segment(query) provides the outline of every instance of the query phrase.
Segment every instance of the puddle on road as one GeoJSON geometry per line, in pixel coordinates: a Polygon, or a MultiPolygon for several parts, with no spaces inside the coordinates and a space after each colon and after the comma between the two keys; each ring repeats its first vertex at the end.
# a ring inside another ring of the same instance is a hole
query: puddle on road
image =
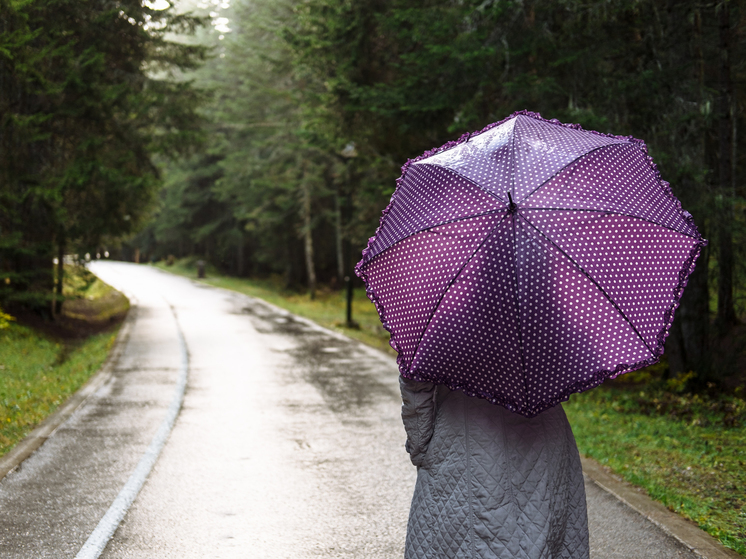
{"type": "MultiPolygon", "coordinates": [[[[295,346],[286,352],[293,358],[303,379],[311,384],[319,390],[328,407],[335,412],[354,413],[358,409],[370,406],[382,399],[398,399],[399,395],[378,379],[381,365],[358,348],[358,343],[338,339],[297,320],[291,315],[283,315],[257,302],[246,306],[245,301],[241,313],[251,317],[253,325],[258,332],[292,337],[295,346]]],[[[387,371],[386,374],[396,374],[387,371]]]]}

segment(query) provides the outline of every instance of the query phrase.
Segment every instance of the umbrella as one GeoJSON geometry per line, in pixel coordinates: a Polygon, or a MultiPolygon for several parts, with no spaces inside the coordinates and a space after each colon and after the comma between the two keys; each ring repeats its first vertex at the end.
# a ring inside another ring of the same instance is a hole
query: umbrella
{"type": "Polygon", "coordinates": [[[523,110],[505,119],[407,162],[378,229],[356,267],[398,354],[399,371],[406,378],[439,383],[530,417],[606,380],[658,362],[686,281],[705,242],[657,169],[641,140],[585,130],[523,110]]]}

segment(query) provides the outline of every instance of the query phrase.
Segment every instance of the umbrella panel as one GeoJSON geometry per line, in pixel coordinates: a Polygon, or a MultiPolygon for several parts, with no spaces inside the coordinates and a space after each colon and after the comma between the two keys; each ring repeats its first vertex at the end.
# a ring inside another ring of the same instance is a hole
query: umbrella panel
{"type": "Polygon", "coordinates": [[[525,410],[516,410],[531,416],[576,392],[599,384],[607,377],[636,368],[640,363],[654,356],[627,321],[591,279],[562,253],[558,248],[521,217],[516,217],[516,225],[520,313],[525,367],[528,376],[526,384],[530,398],[525,410]]]}
{"type": "Polygon", "coordinates": [[[513,182],[512,178],[515,165],[512,157],[514,144],[513,135],[516,121],[512,120],[502,124],[450,149],[441,152],[429,158],[425,161],[414,163],[409,170],[425,165],[432,165],[449,169],[472,182],[480,185],[483,189],[507,204],[506,192],[510,189],[513,182]]]}
{"type": "Polygon", "coordinates": [[[665,322],[665,310],[673,307],[678,296],[679,274],[691,252],[697,246],[697,240],[646,221],[625,216],[595,212],[557,211],[529,211],[521,211],[522,216],[547,238],[597,284],[598,288],[609,297],[643,339],[653,355],[657,356],[665,322]]]}
{"type": "Polygon", "coordinates": [[[385,327],[395,334],[392,338],[392,347],[399,351],[399,364],[408,369],[424,330],[441,298],[449,285],[483,242],[495,225],[505,218],[505,212],[457,221],[417,233],[399,242],[369,262],[365,269],[366,282],[375,289],[377,306],[380,313],[385,309],[382,319],[385,327]]]}
{"type": "Polygon", "coordinates": [[[525,390],[523,368],[521,360],[520,331],[518,316],[512,219],[508,217],[499,223],[485,243],[474,255],[444,295],[425,331],[408,374],[422,380],[444,382],[454,389],[462,389],[473,394],[493,396],[498,393],[505,396],[501,403],[520,406],[525,405],[525,390]]]}
{"type": "Polygon", "coordinates": [[[515,163],[515,176],[512,192],[514,200],[520,202],[562,169],[572,162],[600,148],[626,142],[626,140],[560,126],[521,115],[517,117],[514,138],[515,144],[513,156],[515,163]]]}
{"type": "Polygon", "coordinates": [[[507,192],[511,190],[514,200],[519,201],[523,199],[569,164],[585,154],[605,146],[627,143],[627,140],[559,126],[523,115],[519,115],[456,146],[410,165],[410,170],[421,165],[439,165],[450,169],[478,184],[485,190],[492,193],[504,202],[508,202],[507,192]]]}
{"type": "Polygon", "coordinates": [[[411,168],[402,181],[397,192],[397,203],[393,205],[385,216],[385,227],[381,227],[376,237],[364,257],[364,262],[370,260],[385,249],[403,239],[420,231],[468,217],[486,213],[505,210],[504,204],[465,178],[448,169],[432,165],[419,165],[411,168]]]}
{"type": "Polygon", "coordinates": [[[696,229],[684,219],[679,205],[672,199],[672,195],[663,188],[644,151],[634,144],[608,146],[589,153],[565,168],[520,203],[522,208],[552,208],[574,210],[595,210],[637,217],[694,237],[698,237],[696,229]]]}
{"type": "Polygon", "coordinates": [[[600,383],[604,377],[599,371],[614,372],[620,364],[634,365],[652,356],[651,352],[615,307],[590,279],[559,250],[521,217],[513,215],[501,222],[464,268],[443,297],[426,328],[409,370],[402,373],[418,380],[432,380],[503,405],[526,415],[535,415],[573,392],[600,383]]]}

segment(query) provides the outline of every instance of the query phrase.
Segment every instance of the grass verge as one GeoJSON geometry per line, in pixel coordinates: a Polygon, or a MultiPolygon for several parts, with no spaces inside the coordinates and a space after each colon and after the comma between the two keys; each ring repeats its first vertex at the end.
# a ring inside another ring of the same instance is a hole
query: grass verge
{"type": "MultiPolygon", "coordinates": [[[[638,390],[607,385],[573,397],[564,406],[573,428],[580,452],[595,459],[628,481],[646,490],[651,497],[697,524],[728,547],[746,557],[746,416],[743,399],[733,398],[728,401],[697,401],[696,397],[669,397],[663,405],[650,395],[640,394],[638,390]]],[[[257,297],[370,345],[395,354],[388,344],[388,334],[380,325],[376,311],[361,289],[355,291],[354,318],[361,326],[360,330],[343,328],[344,298],[343,293],[323,292],[313,301],[306,295],[282,290],[277,281],[232,278],[220,275],[213,268],[202,282],[257,297]]],[[[195,279],[196,268],[193,262],[182,260],[171,266],[161,263],[155,265],[161,269],[195,279]]],[[[650,377],[646,372],[630,373],[640,379],[650,377]]]]}
{"type": "Polygon", "coordinates": [[[106,322],[111,322],[123,317],[129,309],[129,301],[124,295],[99,279],[87,269],[81,266],[66,266],[63,293],[66,299],[62,306],[62,318],[67,321],[78,321],[80,326],[85,324],[103,326],[106,322]]]}
{"type": "MultiPolygon", "coordinates": [[[[716,409],[721,406],[710,403],[697,407],[697,397],[680,397],[680,408],[693,407],[695,413],[683,413],[676,417],[667,414],[644,413],[650,395],[634,390],[612,387],[602,387],[582,394],[574,395],[563,406],[572,425],[580,452],[608,467],[629,482],[646,490],[650,497],[692,521],[726,546],[746,557],[746,425],[741,421],[733,421],[729,412],[716,409]]],[[[743,400],[730,398],[743,407],[743,400]]]]}
{"type": "Polygon", "coordinates": [[[83,385],[86,380],[100,368],[114,342],[116,331],[93,335],[72,349],[67,344],[54,341],[27,326],[12,324],[0,334],[0,457],[6,453],[83,385]]]}
{"type": "Polygon", "coordinates": [[[120,324],[129,308],[129,300],[82,267],[66,267],[62,313],[52,322],[22,309],[17,321],[4,321],[4,328],[0,328],[0,456],[4,455],[71,396],[101,367],[113,344],[120,324]]]}

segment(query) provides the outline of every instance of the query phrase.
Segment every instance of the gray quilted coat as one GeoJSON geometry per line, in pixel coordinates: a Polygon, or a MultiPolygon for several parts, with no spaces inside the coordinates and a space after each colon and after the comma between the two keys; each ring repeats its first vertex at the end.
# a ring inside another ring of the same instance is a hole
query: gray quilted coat
{"type": "Polygon", "coordinates": [[[407,435],[406,448],[418,472],[408,525],[405,559],[487,558],[558,559],[588,559],[589,550],[585,492],[579,455],[569,423],[561,406],[556,406],[531,419],[512,413],[501,406],[429,383],[413,381],[399,377],[403,401],[402,415],[407,435]]]}

